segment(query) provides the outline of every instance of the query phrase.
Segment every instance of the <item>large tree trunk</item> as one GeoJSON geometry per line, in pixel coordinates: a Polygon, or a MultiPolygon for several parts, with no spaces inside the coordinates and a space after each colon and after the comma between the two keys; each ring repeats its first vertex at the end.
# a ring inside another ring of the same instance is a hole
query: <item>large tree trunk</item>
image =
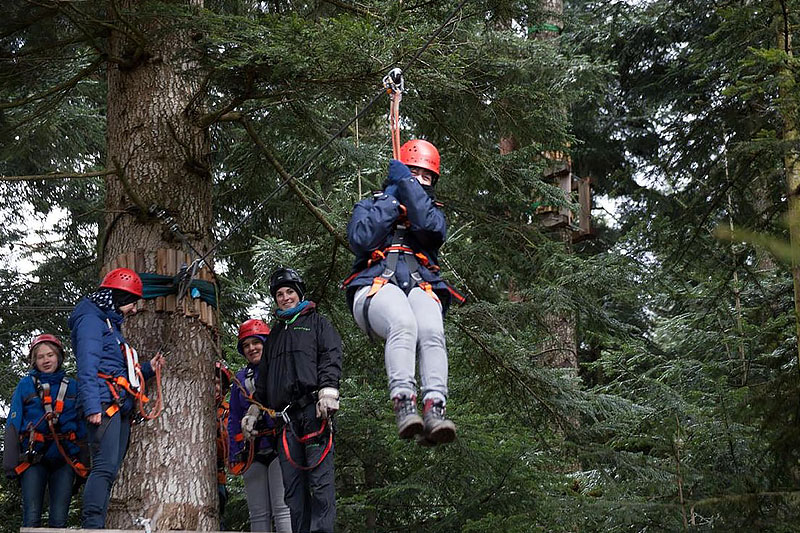
{"type": "MultiPolygon", "coordinates": [[[[102,259],[106,264],[117,255],[139,249],[144,251],[144,272],[156,272],[155,253],[158,248],[188,249],[175,234],[141,210],[154,204],[168,210],[192,245],[202,253],[209,249],[212,219],[209,162],[210,147],[207,131],[193,123],[192,99],[200,83],[189,72],[194,66],[185,54],[191,40],[179,30],[156,36],[158,26],[154,21],[135,18],[125,12],[138,10],[138,1],[131,0],[118,7],[128,26],[135,27],[141,42],[135,43],[119,33],[112,33],[109,44],[111,56],[128,61],[124,64],[108,63],[108,166],[120,171],[121,176],[109,176],[106,182],[107,225],[102,259]]],[[[216,342],[215,334],[197,320],[178,313],[155,313],[153,303],[149,301],[143,311],[126,321],[125,334],[131,344],[139,350],[142,359],[149,359],[163,345],[169,352],[163,381],[164,411],[158,419],[134,427],[129,450],[113,492],[107,522],[109,528],[133,528],[136,518],[150,518],[152,529],[217,530],[217,508],[213,370],[216,342]]]]}

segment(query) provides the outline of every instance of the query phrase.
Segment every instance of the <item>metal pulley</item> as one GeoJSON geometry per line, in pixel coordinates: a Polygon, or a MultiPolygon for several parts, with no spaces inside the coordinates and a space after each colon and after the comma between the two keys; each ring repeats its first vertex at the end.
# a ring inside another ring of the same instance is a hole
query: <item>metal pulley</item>
{"type": "Polygon", "coordinates": [[[393,68],[383,79],[383,84],[390,96],[389,124],[390,134],[392,142],[393,158],[399,160],[400,158],[400,145],[399,107],[403,92],[405,92],[404,81],[401,68],[393,68]]]}

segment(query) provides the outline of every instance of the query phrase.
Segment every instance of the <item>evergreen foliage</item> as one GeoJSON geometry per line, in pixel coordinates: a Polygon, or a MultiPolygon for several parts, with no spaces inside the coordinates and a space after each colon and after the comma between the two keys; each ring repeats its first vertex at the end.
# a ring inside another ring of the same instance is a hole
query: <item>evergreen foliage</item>
{"type": "MultiPolygon", "coordinates": [[[[778,92],[780,66],[796,67],[796,60],[774,46],[779,14],[772,3],[735,2],[723,5],[663,0],[629,4],[575,1],[565,5],[565,32],[556,40],[536,40],[534,28],[548,20],[538,2],[470,1],[406,73],[408,92],[402,100],[403,139],[422,135],[439,147],[444,167],[436,195],[445,203],[450,235],[442,253],[443,273],[471,298],[467,306],[451,309],[446,322],[452,391],[447,413],[458,423],[459,439],[451,446],[430,451],[396,439],[380,345],[369,343],[357,329],[337,285],[349,273],[352,256],[297,199],[306,197],[339,235],[344,235],[352,204],[381,186],[390,152],[383,99],[297,177],[297,193],[283,186],[271,156],[290,174],[381,91],[380,78],[392,67],[406,64],[452,11],[452,2],[287,2],[208,1],[203,8],[151,2],[130,8],[89,1],[21,3],[8,11],[0,32],[0,176],[104,171],[104,68],[122,68],[133,60],[157,61],[158,40],[188,26],[194,37],[183,52],[196,63],[207,113],[196,120],[209,128],[214,147],[214,208],[219,249],[223,354],[232,370],[245,364],[235,349],[235,329],[248,315],[269,318],[268,274],[276,265],[296,266],[305,277],[310,294],[342,335],[345,349],[342,409],[336,420],[338,531],[673,531],[685,529],[735,531],[791,531],[798,520],[798,368],[792,281],[787,267],[753,246],[717,240],[714,228],[732,226],[784,238],[783,138],[778,92]],[[594,193],[618,201],[617,221],[596,220],[596,239],[575,245],[572,253],[538,226],[534,205],[567,203],[555,187],[542,181],[546,150],[571,152],[577,175],[593,177],[594,193]],[[580,375],[543,367],[540,348],[548,337],[546,316],[566,312],[577,317],[580,375]],[[105,57],[111,8],[118,8],[131,27],[149,27],[128,58],[105,57]],[[521,148],[501,157],[497,142],[512,135],[521,148]]],[[[6,400],[25,369],[26,343],[39,330],[67,336],[65,321],[72,304],[96,284],[103,230],[103,180],[96,178],[4,181],[0,244],[11,259],[1,269],[0,346],[7,355],[1,362],[0,396],[6,400]],[[41,245],[24,246],[31,222],[57,212],[59,221],[41,245]]],[[[233,480],[226,522],[235,530],[248,529],[241,481],[233,480]]],[[[12,481],[0,484],[0,510],[14,528],[20,503],[12,481]]],[[[787,3],[792,31],[796,16],[787,3]]]]}

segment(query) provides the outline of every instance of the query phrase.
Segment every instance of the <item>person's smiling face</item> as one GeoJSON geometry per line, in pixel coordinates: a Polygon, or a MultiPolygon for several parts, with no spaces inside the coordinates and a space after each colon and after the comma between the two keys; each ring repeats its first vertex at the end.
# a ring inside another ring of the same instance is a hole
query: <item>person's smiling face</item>
{"type": "Polygon", "coordinates": [[[276,292],[275,299],[279,309],[282,310],[287,310],[296,306],[299,302],[299,295],[295,290],[288,286],[279,288],[276,292]]]}
{"type": "Polygon", "coordinates": [[[36,368],[43,373],[52,373],[56,371],[58,367],[58,351],[50,344],[45,342],[39,345],[35,348],[34,363],[36,368]]]}

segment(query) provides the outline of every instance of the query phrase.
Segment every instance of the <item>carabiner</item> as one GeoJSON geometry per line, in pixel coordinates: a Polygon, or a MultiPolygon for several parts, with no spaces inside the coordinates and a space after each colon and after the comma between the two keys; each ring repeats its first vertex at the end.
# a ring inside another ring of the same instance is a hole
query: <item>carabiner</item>
{"type": "Polygon", "coordinates": [[[405,93],[403,73],[401,69],[396,67],[389,71],[389,73],[382,79],[383,86],[389,91],[397,93],[405,93]]]}

